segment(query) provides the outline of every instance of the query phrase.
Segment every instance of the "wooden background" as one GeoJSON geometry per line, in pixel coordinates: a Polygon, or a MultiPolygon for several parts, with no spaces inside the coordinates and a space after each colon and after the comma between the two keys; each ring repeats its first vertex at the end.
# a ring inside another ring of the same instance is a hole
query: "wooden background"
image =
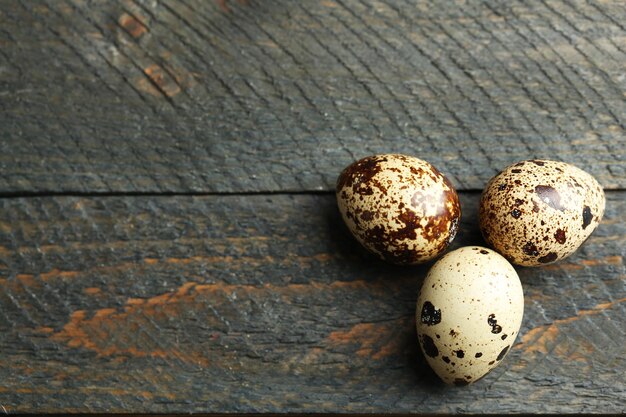
{"type": "Polygon", "coordinates": [[[626,412],[626,8],[622,0],[443,1],[375,0],[178,0],[0,0],[0,412],[122,412],[129,413],[336,412],[422,413],[543,412],[626,412]],[[341,222],[332,191],[340,169],[362,156],[399,151],[427,159],[449,176],[460,192],[464,218],[454,247],[484,243],[477,228],[478,197],[487,180],[507,164],[532,157],[569,161],[593,174],[607,190],[607,213],[601,226],[574,256],[544,268],[518,268],[526,298],[523,328],[504,364],[477,384],[459,389],[440,384],[418,351],[413,317],[418,288],[430,264],[417,267],[393,267],[374,259],[358,246],[341,222]]]}

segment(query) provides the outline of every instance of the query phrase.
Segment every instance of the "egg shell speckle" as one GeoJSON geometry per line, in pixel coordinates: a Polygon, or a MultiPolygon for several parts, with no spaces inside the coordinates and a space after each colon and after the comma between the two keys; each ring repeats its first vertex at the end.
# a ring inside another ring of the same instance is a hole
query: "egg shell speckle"
{"type": "Polygon", "coordinates": [[[512,265],[503,257],[493,250],[477,246],[459,248],[447,254],[434,264],[428,273],[419,294],[416,310],[416,322],[419,343],[427,361],[431,367],[445,383],[457,385],[467,385],[477,381],[501,363],[513,344],[521,326],[524,308],[523,290],[518,276],[512,265]]]}
{"type": "Polygon", "coordinates": [[[602,188],[592,176],[576,167],[566,163],[547,160],[530,160],[520,162],[510,166],[490,180],[481,197],[479,216],[480,227],[484,237],[488,244],[515,264],[527,266],[539,266],[555,262],[572,254],[590,235],[598,225],[603,216],[605,208],[605,197],[602,188]]]}
{"type": "Polygon", "coordinates": [[[451,183],[431,164],[418,158],[397,154],[385,154],[364,158],[348,166],[339,176],[336,189],[338,206],[344,221],[353,235],[363,246],[383,259],[398,264],[415,264],[425,262],[437,256],[444,251],[456,235],[461,213],[458,197],[451,183]]]}

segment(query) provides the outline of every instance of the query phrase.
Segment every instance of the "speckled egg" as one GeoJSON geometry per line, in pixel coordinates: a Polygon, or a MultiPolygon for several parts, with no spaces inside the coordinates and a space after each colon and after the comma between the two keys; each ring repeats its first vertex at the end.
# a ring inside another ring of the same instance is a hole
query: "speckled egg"
{"type": "Polygon", "coordinates": [[[363,246],[383,259],[398,264],[415,264],[425,262],[441,254],[455,237],[460,219],[461,211],[458,197],[451,183],[431,164],[418,158],[397,154],[385,154],[364,158],[348,166],[339,176],[336,189],[337,200],[340,212],[350,231],[363,246]]]}
{"type": "Polygon", "coordinates": [[[572,165],[561,162],[546,160],[528,160],[511,165],[490,180],[481,197],[479,217],[481,231],[488,244],[515,264],[527,266],[537,266],[551,263],[571,255],[590,235],[601,221],[605,207],[605,197],[602,188],[591,175],[572,165]]]}
{"type": "Polygon", "coordinates": [[[429,365],[445,383],[457,385],[467,385],[477,381],[501,363],[513,344],[522,322],[524,304],[522,287],[516,271],[506,259],[493,250],[476,246],[459,248],[447,254],[435,263],[428,273],[423,284],[417,301],[416,318],[418,338],[422,350],[429,365]]]}

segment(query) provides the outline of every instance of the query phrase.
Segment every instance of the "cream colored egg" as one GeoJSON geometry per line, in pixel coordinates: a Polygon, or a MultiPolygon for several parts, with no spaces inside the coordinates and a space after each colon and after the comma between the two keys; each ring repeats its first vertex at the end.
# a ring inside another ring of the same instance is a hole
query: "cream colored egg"
{"type": "Polygon", "coordinates": [[[362,245],[383,259],[397,264],[415,264],[425,262],[437,256],[444,251],[456,235],[461,213],[458,197],[451,183],[432,164],[417,158],[396,154],[385,154],[364,158],[348,166],[339,176],[336,190],[338,206],[344,221],[351,232],[362,245]]]}
{"type": "Polygon", "coordinates": [[[447,254],[435,263],[428,273],[419,294],[416,311],[418,340],[428,363],[441,379],[448,384],[465,385],[475,382],[501,363],[513,344],[521,325],[524,307],[523,290],[516,271],[510,263],[495,251],[477,246],[459,248],[447,254]]]}
{"type": "Polygon", "coordinates": [[[513,263],[526,266],[537,266],[555,262],[572,254],[590,235],[598,225],[603,216],[605,208],[605,197],[602,188],[591,175],[570,164],[546,160],[530,160],[520,162],[510,166],[490,180],[481,197],[479,219],[481,231],[487,243],[513,263]]]}

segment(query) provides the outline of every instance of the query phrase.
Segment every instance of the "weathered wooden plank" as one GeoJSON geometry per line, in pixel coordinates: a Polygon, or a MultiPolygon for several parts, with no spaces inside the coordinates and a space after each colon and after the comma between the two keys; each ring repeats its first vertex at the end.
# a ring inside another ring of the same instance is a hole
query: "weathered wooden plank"
{"type": "Polygon", "coordinates": [[[84,0],[10,1],[0,1],[0,192],[190,192],[330,190],[340,169],[361,156],[385,152],[402,152],[428,159],[450,176],[460,189],[480,189],[495,172],[515,160],[536,157],[560,159],[592,172],[606,188],[626,188],[625,136],[626,92],[626,8],[622,1],[587,1],[533,0],[526,2],[450,1],[434,5],[421,1],[359,0],[309,1],[149,1],[135,0],[88,2],[84,0]]]}
{"type": "MultiPolygon", "coordinates": [[[[420,355],[414,329],[414,302],[427,266],[403,268],[381,263],[360,249],[343,226],[332,195],[171,197],[29,198],[0,199],[0,403],[8,412],[378,412],[382,413],[487,412],[625,412],[626,399],[626,295],[624,258],[626,250],[626,192],[609,192],[606,219],[578,253],[560,263],[542,268],[518,268],[526,296],[525,316],[520,334],[504,364],[483,380],[467,388],[447,387],[439,383],[420,355]]],[[[478,194],[460,194],[465,213],[455,246],[483,243],[476,226],[478,194]]]]}

